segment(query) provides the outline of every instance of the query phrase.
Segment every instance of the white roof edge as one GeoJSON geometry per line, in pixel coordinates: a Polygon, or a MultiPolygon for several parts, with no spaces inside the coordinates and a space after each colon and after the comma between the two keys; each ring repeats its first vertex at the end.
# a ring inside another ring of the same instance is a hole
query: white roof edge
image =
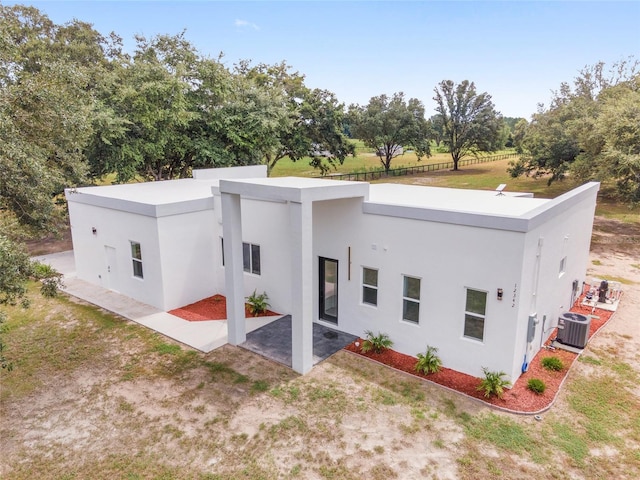
{"type": "Polygon", "coordinates": [[[524,217],[528,217],[530,224],[530,230],[545,222],[548,218],[564,211],[587,199],[593,198],[593,204],[595,207],[595,200],[600,187],[600,182],[588,182],[557,197],[527,213],[524,217]]]}
{"type": "Polygon", "coordinates": [[[541,205],[522,215],[500,215],[442,209],[417,207],[369,202],[363,202],[363,213],[413,219],[419,220],[512,231],[525,233],[533,229],[546,221],[551,217],[563,212],[588,199],[593,199],[593,206],[600,186],[600,182],[588,182],[541,205]]]}
{"type": "Polygon", "coordinates": [[[156,218],[213,209],[213,197],[189,200],[167,204],[155,205],[129,200],[94,195],[74,189],[65,189],[65,196],[68,202],[73,202],[136,214],[156,218]]]}
{"type": "Polygon", "coordinates": [[[388,216],[418,220],[461,225],[519,232],[527,232],[529,228],[529,220],[513,216],[504,216],[492,214],[420,207],[387,204],[381,203],[363,202],[363,213],[388,216]]]}
{"type": "Polygon", "coordinates": [[[369,194],[369,184],[364,182],[352,182],[315,179],[306,179],[300,182],[298,178],[281,177],[273,179],[220,179],[219,193],[238,194],[245,198],[278,201],[287,201],[296,203],[360,197],[367,199],[369,194]]]}

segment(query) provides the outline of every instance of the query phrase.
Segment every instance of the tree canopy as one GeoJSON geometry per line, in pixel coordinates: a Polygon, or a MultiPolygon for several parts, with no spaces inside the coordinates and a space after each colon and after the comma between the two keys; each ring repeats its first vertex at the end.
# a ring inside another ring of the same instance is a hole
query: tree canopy
{"type": "Polygon", "coordinates": [[[91,120],[95,110],[95,104],[91,89],[103,66],[109,42],[85,23],[74,21],[64,26],[57,26],[34,8],[20,6],[8,7],[0,5],[0,135],[0,221],[6,226],[14,221],[27,230],[36,231],[52,229],[61,214],[52,200],[66,187],[86,182],[87,169],[83,149],[92,133],[91,120]]]}
{"type": "Polygon", "coordinates": [[[405,95],[401,92],[389,97],[385,94],[371,98],[368,104],[364,107],[352,105],[350,109],[350,122],[354,136],[360,139],[369,147],[374,149],[387,173],[390,169],[392,160],[404,151],[405,146],[413,148],[419,160],[424,156],[430,156],[429,131],[422,102],[414,98],[405,101],[405,95]]]}
{"type": "Polygon", "coordinates": [[[523,174],[536,176],[547,175],[549,184],[570,174],[582,181],[593,180],[614,182],[618,196],[625,201],[640,202],[640,75],[637,61],[625,61],[615,65],[607,71],[602,63],[584,69],[571,85],[564,83],[554,95],[549,109],[541,106],[529,125],[522,125],[521,149],[524,155],[510,166],[510,174],[515,177],[523,174]]]}
{"type": "Polygon", "coordinates": [[[475,84],[466,80],[457,85],[451,80],[443,80],[435,89],[436,110],[441,119],[444,133],[443,142],[449,149],[454,165],[454,170],[458,170],[458,161],[468,155],[476,155],[482,152],[494,151],[503,147],[505,138],[502,118],[495,109],[489,94],[476,92],[475,84]]]}

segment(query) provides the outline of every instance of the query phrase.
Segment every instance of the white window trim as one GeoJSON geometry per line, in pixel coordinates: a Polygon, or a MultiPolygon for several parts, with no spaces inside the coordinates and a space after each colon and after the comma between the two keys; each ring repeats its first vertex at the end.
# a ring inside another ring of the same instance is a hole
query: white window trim
{"type": "Polygon", "coordinates": [[[130,241],[130,254],[132,262],[132,277],[139,280],[144,280],[144,266],[142,256],[142,250],[141,243],[136,241],[130,241]],[[136,258],[133,253],[133,249],[134,245],[138,245],[140,252],[140,259],[136,258]],[[136,275],[135,270],[134,264],[139,264],[141,269],[142,275],[136,275]]]}
{"type": "Polygon", "coordinates": [[[248,242],[243,242],[243,272],[250,275],[261,276],[262,268],[262,262],[261,245],[248,242]],[[260,257],[259,266],[258,264],[259,269],[259,273],[255,273],[254,269],[253,258],[253,248],[257,246],[259,253],[260,257]],[[249,262],[249,268],[247,271],[244,267],[244,246],[248,244],[249,250],[248,258],[249,262]]]}
{"type": "MultiPolygon", "coordinates": [[[[243,268],[244,273],[257,276],[261,276],[262,269],[262,265],[261,246],[258,244],[253,244],[249,242],[242,242],[243,268]],[[252,247],[258,247],[260,254],[260,262],[259,266],[260,270],[260,273],[255,273],[253,267],[252,247]],[[249,246],[249,254],[248,258],[249,262],[249,270],[245,270],[244,265],[244,248],[245,244],[249,246]]],[[[223,268],[225,267],[224,244],[224,237],[220,237],[221,255],[221,263],[223,268]]]]}
{"type": "Polygon", "coordinates": [[[379,289],[378,285],[372,285],[365,283],[365,277],[364,273],[365,269],[377,272],[376,273],[376,279],[379,284],[379,269],[374,268],[370,267],[362,266],[361,273],[362,271],[362,291],[361,289],[362,298],[361,303],[366,306],[374,308],[378,308],[378,295],[379,289]],[[364,288],[368,288],[376,291],[376,303],[374,304],[365,301],[364,296],[364,288]]]}
{"type": "Polygon", "coordinates": [[[422,281],[422,278],[417,276],[402,274],[402,298],[401,321],[407,324],[418,326],[420,325],[420,314],[422,281]],[[419,298],[417,299],[410,297],[405,296],[404,291],[404,286],[405,278],[417,279],[420,283],[419,293],[419,298]],[[404,300],[418,304],[418,320],[414,322],[415,321],[409,320],[404,318],[404,300]]]}
{"type": "Polygon", "coordinates": [[[485,332],[487,313],[486,314],[488,300],[489,296],[487,291],[475,288],[465,287],[465,306],[463,320],[462,338],[468,340],[483,344],[484,344],[485,332]],[[467,291],[470,290],[485,293],[486,297],[485,304],[485,314],[479,314],[475,312],[471,312],[467,310],[467,291]],[[483,323],[482,335],[482,339],[470,336],[464,334],[466,322],[466,317],[467,315],[482,319],[483,323]]]}
{"type": "Polygon", "coordinates": [[[567,258],[566,254],[561,260],[560,262],[559,273],[558,277],[560,278],[564,276],[566,272],[567,258]]]}

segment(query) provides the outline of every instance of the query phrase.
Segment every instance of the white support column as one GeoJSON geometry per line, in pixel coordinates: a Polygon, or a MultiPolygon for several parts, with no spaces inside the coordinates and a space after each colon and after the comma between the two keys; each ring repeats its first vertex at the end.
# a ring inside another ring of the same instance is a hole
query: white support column
{"type": "Polygon", "coordinates": [[[226,298],[228,329],[228,342],[233,345],[241,344],[246,340],[246,336],[243,269],[243,260],[241,198],[238,194],[221,193],[221,197],[223,232],[224,245],[225,279],[226,298]]]}
{"type": "Polygon", "coordinates": [[[313,365],[313,279],[312,218],[312,202],[294,203],[289,203],[291,229],[292,277],[292,367],[296,372],[304,374],[310,371],[313,365]]]}

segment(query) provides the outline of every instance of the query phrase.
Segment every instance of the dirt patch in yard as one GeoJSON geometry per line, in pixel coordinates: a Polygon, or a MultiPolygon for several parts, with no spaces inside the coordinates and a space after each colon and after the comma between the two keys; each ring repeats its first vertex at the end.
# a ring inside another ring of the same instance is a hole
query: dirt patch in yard
{"type": "Polygon", "coordinates": [[[637,259],[640,257],[640,223],[627,223],[612,219],[596,216],[594,221],[591,245],[591,252],[593,255],[606,254],[626,254],[637,259]]]}
{"type": "Polygon", "coordinates": [[[25,245],[28,253],[32,256],[48,255],[48,254],[72,250],[73,247],[71,235],[71,231],[68,225],[65,225],[61,230],[60,235],[48,235],[41,238],[29,240],[25,242],[25,245]]]}

